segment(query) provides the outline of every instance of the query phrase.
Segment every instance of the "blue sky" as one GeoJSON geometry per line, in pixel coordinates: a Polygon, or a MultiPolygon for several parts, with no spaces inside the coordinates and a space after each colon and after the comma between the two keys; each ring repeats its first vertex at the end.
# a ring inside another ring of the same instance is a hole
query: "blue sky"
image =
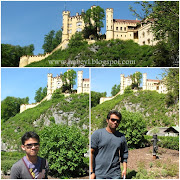
{"type": "MultiPolygon", "coordinates": [[[[67,69],[72,69],[70,68],[1,68],[1,100],[5,99],[8,96],[12,96],[17,97],[24,98],[28,96],[30,99],[29,103],[33,103],[36,101],[34,100],[36,89],[37,91],[40,87],[44,87],[43,88],[47,86],[47,75],[48,73],[52,73],[54,78],[58,73],[58,76],[61,72],[63,73],[67,71],[67,69]]],[[[73,68],[76,72],[83,69],[83,78],[89,78],[89,68],[73,68]]],[[[75,84],[74,89],[77,89],[77,86],[75,84]]]]}
{"type": "MultiPolygon", "coordinates": [[[[81,13],[82,9],[87,10],[93,5],[98,5],[105,9],[108,8],[114,8],[114,19],[137,19],[132,14],[129,9],[129,5],[138,8],[132,1],[1,1],[1,43],[8,44],[24,46],[28,45],[33,44],[35,45],[35,49],[34,54],[43,53],[42,46],[44,42],[44,36],[52,30],[56,31],[61,29],[62,25],[62,13],[65,9],[71,11],[71,15],[74,16],[76,12],[81,13]]],[[[103,28],[101,33],[105,33],[105,28],[103,28]]]]}
{"type": "Polygon", "coordinates": [[[129,75],[133,74],[137,71],[141,72],[142,73],[147,73],[147,79],[157,79],[157,78],[161,80],[162,78],[161,74],[163,73],[163,69],[159,68],[91,68],[91,89],[92,91],[101,92],[107,92],[107,97],[110,97],[111,95],[111,88],[116,84],[120,84],[120,74],[124,74],[126,78],[129,75]]]}

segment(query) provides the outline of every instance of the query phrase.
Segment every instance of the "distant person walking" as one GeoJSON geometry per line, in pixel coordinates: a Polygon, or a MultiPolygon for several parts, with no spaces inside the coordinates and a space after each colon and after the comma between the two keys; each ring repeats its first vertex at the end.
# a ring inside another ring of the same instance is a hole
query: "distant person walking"
{"type": "Polygon", "coordinates": [[[91,174],[90,178],[93,179],[118,179],[125,178],[126,176],[127,165],[128,153],[128,149],[126,141],[124,134],[123,134],[116,130],[116,129],[119,125],[122,117],[120,112],[113,110],[108,113],[107,118],[107,127],[102,129],[99,129],[94,132],[91,137],[91,161],[90,166],[91,174]],[[120,164],[120,157],[123,164],[123,169],[121,173],[120,164]]]}
{"type": "Polygon", "coordinates": [[[21,137],[22,144],[21,146],[22,150],[26,152],[26,156],[25,156],[17,162],[12,166],[10,175],[10,179],[47,179],[48,168],[48,164],[46,160],[46,159],[37,156],[39,149],[39,144],[40,140],[38,135],[34,132],[29,131],[31,132],[27,132],[21,137]]]}

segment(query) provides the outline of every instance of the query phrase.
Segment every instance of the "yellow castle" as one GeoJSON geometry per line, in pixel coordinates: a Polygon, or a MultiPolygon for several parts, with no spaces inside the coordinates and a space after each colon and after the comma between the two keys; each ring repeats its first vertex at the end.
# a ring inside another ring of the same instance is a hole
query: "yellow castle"
{"type": "MultiPolygon", "coordinates": [[[[63,74],[58,75],[55,77],[54,78],[52,73],[48,73],[47,78],[47,93],[46,97],[45,97],[39,102],[31,104],[22,104],[20,107],[20,113],[21,113],[26,110],[32,108],[36,107],[38,105],[42,102],[46,100],[50,100],[54,91],[57,89],[61,88],[63,86],[62,75],[63,74]]],[[[90,94],[90,83],[89,79],[84,79],[83,76],[83,71],[78,71],[77,74],[77,94],[86,93],[90,94]]],[[[66,93],[63,95],[68,96],[71,94],[66,93]]],[[[68,69],[67,71],[69,71],[68,69]]]]}
{"type": "MultiPolygon", "coordinates": [[[[156,45],[157,41],[154,40],[154,36],[151,30],[151,25],[152,27],[153,20],[147,21],[134,20],[114,19],[113,16],[113,8],[107,8],[106,11],[106,40],[116,39],[127,40],[132,40],[139,44],[140,45],[156,45]]],[[[75,34],[76,32],[80,32],[84,29],[85,25],[84,21],[82,16],[84,12],[84,10],[82,10],[81,14],[77,13],[76,14],[75,16],[71,16],[70,11],[63,11],[62,16],[63,16],[62,25],[62,41],[51,53],[47,54],[43,56],[23,56],[20,58],[20,62],[19,67],[23,67],[33,62],[39,61],[47,57],[52,54],[52,53],[53,52],[61,48],[61,49],[65,49],[67,47],[68,43],[74,33],[75,34]]],[[[92,40],[94,41],[87,40],[90,41],[87,43],[92,43],[96,41],[92,40]]],[[[95,6],[91,6],[91,9],[97,7],[95,6]]]]}

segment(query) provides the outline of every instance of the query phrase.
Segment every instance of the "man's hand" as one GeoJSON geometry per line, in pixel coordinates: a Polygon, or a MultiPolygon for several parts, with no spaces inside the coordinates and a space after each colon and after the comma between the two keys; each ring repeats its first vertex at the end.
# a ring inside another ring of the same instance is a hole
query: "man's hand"
{"type": "Polygon", "coordinates": [[[90,175],[90,179],[95,179],[96,178],[95,173],[93,173],[90,175]]]}
{"type": "Polygon", "coordinates": [[[123,170],[122,173],[122,179],[123,177],[126,178],[126,170],[123,170]]]}
{"type": "Polygon", "coordinates": [[[123,166],[122,177],[123,179],[123,177],[126,178],[127,164],[126,162],[125,162],[123,162],[123,166]]]}

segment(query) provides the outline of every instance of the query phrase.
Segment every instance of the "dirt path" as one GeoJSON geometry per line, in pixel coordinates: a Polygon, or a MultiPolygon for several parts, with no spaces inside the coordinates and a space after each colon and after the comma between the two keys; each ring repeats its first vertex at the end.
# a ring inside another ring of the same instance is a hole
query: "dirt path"
{"type": "MultiPolygon", "coordinates": [[[[140,166],[145,169],[149,172],[162,171],[163,167],[164,169],[166,165],[169,166],[175,166],[179,168],[179,151],[175,150],[172,150],[164,148],[159,147],[158,150],[158,159],[154,160],[153,159],[152,152],[153,148],[152,146],[144,148],[132,150],[129,151],[128,166],[129,169],[137,171],[140,166]]],[[[168,178],[172,179],[174,178],[179,179],[179,176],[177,175],[174,177],[165,177],[168,178]]],[[[161,178],[160,176],[159,179],[161,178]]]]}

